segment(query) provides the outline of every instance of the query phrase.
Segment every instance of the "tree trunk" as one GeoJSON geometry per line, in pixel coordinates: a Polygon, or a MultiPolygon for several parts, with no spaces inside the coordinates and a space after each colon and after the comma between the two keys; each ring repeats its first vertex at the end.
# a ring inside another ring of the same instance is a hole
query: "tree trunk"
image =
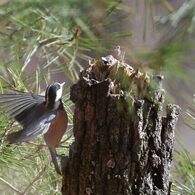
{"type": "Polygon", "coordinates": [[[166,111],[166,116],[162,116],[164,93],[160,87],[154,87],[151,81],[146,83],[147,87],[143,87],[140,83],[144,76],[141,79],[140,73],[123,63],[123,68],[119,67],[115,68],[115,73],[111,68],[117,61],[106,63],[104,59],[99,61],[89,66],[86,70],[82,72],[81,77],[77,84],[73,85],[71,89],[71,100],[75,103],[74,120],[74,132],[75,140],[70,149],[66,164],[63,171],[63,180],[62,195],[124,195],[159,195],[168,194],[170,190],[170,168],[172,160],[172,156],[174,140],[174,130],[179,114],[179,107],[175,105],[168,105],[166,111]],[[125,69],[133,70],[125,79],[125,69]],[[99,62],[102,66],[100,71],[95,69],[99,62]],[[121,80],[121,70],[123,70],[121,80]],[[131,81],[135,81],[133,86],[131,81]],[[107,71],[107,74],[101,75],[107,71]]]}

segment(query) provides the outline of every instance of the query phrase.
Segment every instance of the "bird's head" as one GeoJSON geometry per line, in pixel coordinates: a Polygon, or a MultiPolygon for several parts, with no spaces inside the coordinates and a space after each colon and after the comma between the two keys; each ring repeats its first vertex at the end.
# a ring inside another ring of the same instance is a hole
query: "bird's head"
{"type": "Polygon", "coordinates": [[[66,82],[60,83],[56,82],[54,83],[49,85],[46,90],[45,96],[46,102],[48,105],[55,104],[55,102],[56,102],[60,100],[62,96],[63,87],[65,83],[66,82]]]}

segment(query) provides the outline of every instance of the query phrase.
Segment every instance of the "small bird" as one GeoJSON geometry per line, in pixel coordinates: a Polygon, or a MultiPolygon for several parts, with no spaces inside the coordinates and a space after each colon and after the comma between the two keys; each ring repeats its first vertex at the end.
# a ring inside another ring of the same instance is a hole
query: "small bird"
{"type": "Polygon", "coordinates": [[[22,130],[8,134],[7,139],[9,143],[18,143],[28,141],[32,139],[36,136],[40,134],[44,134],[44,139],[49,149],[51,156],[52,161],[54,165],[55,169],[58,174],[62,174],[58,164],[57,159],[56,147],[58,146],[67,128],[68,120],[67,114],[63,106],[62,99],[61,100],[63,87],[65,83],[59,83],[55,82],[47,87],[45,94],[45,96],[38,95],[34,95],[33,93],[18,92],[11,94],[0,94],[0,105],[1,109],[5,112],[12,118],[19,122],[23,128],[22,130]]]}

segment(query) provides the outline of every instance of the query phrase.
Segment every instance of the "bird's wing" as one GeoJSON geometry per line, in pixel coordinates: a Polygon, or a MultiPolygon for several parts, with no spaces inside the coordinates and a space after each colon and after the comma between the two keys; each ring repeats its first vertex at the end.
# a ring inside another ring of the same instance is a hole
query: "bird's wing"
{"type": "Polygon", "coordinates": [[[7,138],[10,143],[14,143],[26,141],[30,140],[39,134],[43,134],[46,133],[50,126],[52,122],[55,118],[57,114],[56,111],[52,111],[45,113],[40,117],[35,120],[31,121],[24,129],[17,132],[16,132],[9,134],[7,138]]]}
{"type": "Polygon", "coordinates": [[[17,92],[18,93],[8,94],[0,94],[0,105],[1,111],[3,111],[11,117],[18,121],[21,124],[25,127],[29,121],[29,114],[30,112],[32,116],[32,114],[38,105],[42,104],[45,100],[44,96],[37,96],[31,93],[27,93],[17,92]]]}

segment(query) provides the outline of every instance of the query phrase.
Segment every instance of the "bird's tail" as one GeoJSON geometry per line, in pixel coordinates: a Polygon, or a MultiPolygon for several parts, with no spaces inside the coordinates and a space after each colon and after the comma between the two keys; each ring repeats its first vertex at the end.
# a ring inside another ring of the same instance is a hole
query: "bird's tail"
{"type": "Polygon", "coordinates": [[[61,170],[58,164],[56,150],[51,148],[49,148],[50,154],[51,154],[51,158],[55,168],[56,172],[61,175],[61,173],[62,175],[61,170]]]}
{"type": "Polygon", "coordinates": [[[21,138],[22,131],[17,131],[19,132],[14,132],[7,135],[7,140],[10,144],[14,143],[18,143],[22,141],[20,138],[21,138]]]}

